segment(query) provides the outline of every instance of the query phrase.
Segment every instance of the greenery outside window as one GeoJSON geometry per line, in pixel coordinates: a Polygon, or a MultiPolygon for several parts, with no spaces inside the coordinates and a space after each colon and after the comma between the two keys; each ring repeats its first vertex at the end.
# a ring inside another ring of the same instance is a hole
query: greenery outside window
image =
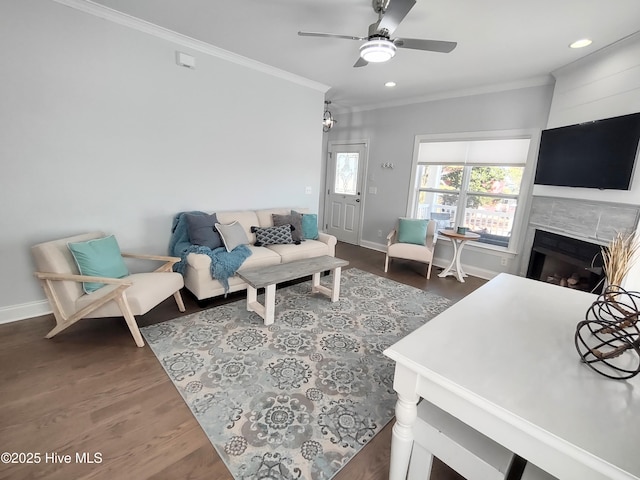
{"type": "Polygon", "coordinates": [[[525,166],[530,147],[530,138],[474,139],[470,140],[434,141],[418,140],[414,174],[414,193],[410,207],[413,217],[437,220],[439,229],[463,226],[480,235],[478,242],[500,249],[515,250],[511,242],[517,227],[516,218],[525,170],[525,166]]]}

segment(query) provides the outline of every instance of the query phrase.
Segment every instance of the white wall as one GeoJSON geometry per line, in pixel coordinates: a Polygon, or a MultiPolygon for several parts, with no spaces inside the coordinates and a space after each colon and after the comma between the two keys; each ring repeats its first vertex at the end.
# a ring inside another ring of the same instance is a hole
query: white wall
{"type": "MultiPolygon", "coordinates": [[[[550,128],[587,121],[640,112],[640,32],[630,37],[571,64],[553,73],[556,78],[556,86],[552,101],[548,126],[550,128]]],[[[603,190],[562,187],[535,186],[534,194],[541,195],[573,198],[640,205],[640,166],[636,164],[631,190],[627,191],[603,190]]],[[[640,259],[639,257],[625,283],[627,289],[640,291],[640,259]]]]}
{"type": "Polygon", "coordinates": [[[325,91],[197,51],[48,0],[20,0],[0,3],[0,138],[2,231],[0,241],[0,321],[37,314],[47,309],[42,290],[34,278],[29,247],[35,243],[95,229],[115,233],[124,250],[166,254],[172,216],[179,211],[196,209],[208,211],[293,206],[317,209],[321,178],[322,131],[320,122],[325,91]],[[175,50],[193,54],[197,63],[195,71],[175,65],[175,50]],[[312,186],[313,195],[305,195],[305,186],[312,186]]]}
{"type": "MultiPolygon", "coordinates": [[[[338,123],[330,132],[329,139],[333,141],[348,141],[352,139],[370,139],[368,174],[365,189],[365,205],[362,244],[383,249],[385,244],[384,238],[398,217],[406,214],[409,193],[415,135],[521,129],[541,130],[546,127],[553,85],[541,85],[532,87],[439,100],[409,105],[335,115],[338,123]],[[394,162],[395,169],[382,168],[381,163],[394,162]],[[367,193],[370,186],[377,187],[377,195],[367,193]],[[383,232],[382,238],[378,236],[378,229],[383,232]]],[[[469,246],[463,253],[463,263],[470,266],[469,273],[486,276],[490,276],[501,271],[510,271],[516,268],[516,260],[510,257],[506,267],[500,264],[502,254],[469,246]]],[[[436,257],[443,259],[451,258],[450,243],[444,241],[437,244],[436,257]]]]}

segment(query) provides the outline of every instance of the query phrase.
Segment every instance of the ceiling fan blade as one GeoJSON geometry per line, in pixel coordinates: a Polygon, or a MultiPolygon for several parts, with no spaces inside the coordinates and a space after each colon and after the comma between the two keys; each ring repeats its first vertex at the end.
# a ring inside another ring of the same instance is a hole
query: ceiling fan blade
{"type": "Polygon", "coordinates": [[[390,36],[406,16],[415,4],[417,0],[390,0],[387,8],[378,26],[378,30],[385,29],[389,32],[390,36]]]}
{"type": "Polygon", "coordinates": [[[345,35],[317,32],[309,32],[299,31],[298,34],[300,36],[326,37],[333,38],[337,38],[355,40],[366,40],[366,37],[360,37],[345,35]]]}
{"type": "Polygon", "coordinates": [[[353,66],[354,67],[360,67],[367,66],[368,64],[368,62],[362,58],[360,57],[357,61],[353,66]]]}
{"type": "Polygon", "coordinates": [[[395,47],[438,52],[443,53],[448,53],[457,47],[457,42],[430,40],[406,38],[397,38],[392,41],[397,46],[395,47]]]}

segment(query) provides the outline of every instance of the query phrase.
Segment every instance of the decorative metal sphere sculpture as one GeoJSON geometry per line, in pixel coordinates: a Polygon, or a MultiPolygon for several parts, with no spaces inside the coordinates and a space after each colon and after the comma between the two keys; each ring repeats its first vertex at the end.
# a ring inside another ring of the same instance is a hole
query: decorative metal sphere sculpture
{"type": "Polygon", "coordinates": [[[629,292],[615,285],[610,285],[605,290],[589,308],[586,313],[586,319],[577,324],[575,336],[575,345],[583,363],[604,376],[613,379],[629,379],[640,373],[640,329],[638,323],[640,316],[640,292],[629,292]]]}

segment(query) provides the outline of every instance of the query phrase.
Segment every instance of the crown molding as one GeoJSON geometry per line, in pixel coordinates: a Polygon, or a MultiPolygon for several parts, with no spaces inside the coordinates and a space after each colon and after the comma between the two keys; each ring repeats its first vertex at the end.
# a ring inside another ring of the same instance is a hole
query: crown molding
{"type": "Polygon", "coordinates": [[[350,107],[341,107],[338,101],[332,101],[337,114],[348,112],[354,113],[388,108],[399,107],[447,99],[502,92],[506,91],[554,84],[555,78],[551,75],[543,75],[510,82],[473,87],[468,89],[453,90],[436,93],[423,96],[413,97],[377,104],[348,108],[350,107]]]}
{"type": "Polygon", "coordinates": [[[329,86],[239,55],[212,45],[129,15],[89,0],[52,0],[63,5],[141,32],[166,40],[184,47],[234,63],[287,81],[325,93],[329,90],[329,86]]]}

